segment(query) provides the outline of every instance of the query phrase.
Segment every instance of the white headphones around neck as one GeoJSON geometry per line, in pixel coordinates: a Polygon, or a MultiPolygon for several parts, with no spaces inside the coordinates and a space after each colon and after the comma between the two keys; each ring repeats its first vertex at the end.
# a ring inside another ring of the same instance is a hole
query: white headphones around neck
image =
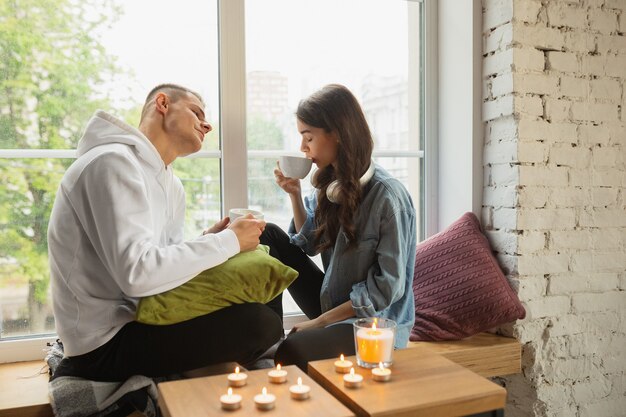
{"type": "MultiPolygon", "coordinates": [[[[329,184],[326,190],[326,195],[329,201],[338,205],[340,198],[341,185],[338,179],[329,184]]],[[[375,166],[373,160],[366,171],[359,180],[361,187],[368,183],[374,174],[375,170],[375,166]]],[[[315,172],[312,178],[312,182],[315,187],[316,185],[316,177],[315,172]]]]}

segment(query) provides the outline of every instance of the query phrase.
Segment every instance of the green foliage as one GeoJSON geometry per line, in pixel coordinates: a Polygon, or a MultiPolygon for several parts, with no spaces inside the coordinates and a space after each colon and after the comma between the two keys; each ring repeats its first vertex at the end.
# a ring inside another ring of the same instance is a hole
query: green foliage
{"type": "Polygon", "coordinates": [[[27,251],[26,261],[22,263],[22,268],[23,272],[29,279],[30,288],[34,291],[31,297],[40,304],[46,304],[47,300],[47,293],[49,284],[48,273],[48,261],[47,254],[35,250],[27,251]]]}
{"type": "Polygon", "coordinates": [[[141,104],[131,108],[124,111],[119,111],[120,115],[126,123],[132,126],[138,127],[140,122],[142,108],[141,104]]]}
{"type": "Polygon", "coordinates": [[[215,159],[193,158],[179,158],[173,164],[175,173],[181,180],[184,186],[186,194],[186,212],[185,233],[187,237],[197,236],[203,230],[209,227],[221,218],[220,185],[220,169],[219,160],[215,159]]]}
{"type": "Polygon", "coordinates": [[[247,145],[249,150],[268,150],[283,149],[283,135],[281,129],[274,121],[263,118],[259,116],[254,115],[249,118],[247,126],[247,145]]]}
{"type": "MultiPolygon", "coordinates": [[[[0,149],[74,149],[87,120],[97,108],[110,109],[108,95],[98,92],[107,80],[120,71],[100,43],[97,34],[118,17],[119,9],[112,0],[0,0],[0,120],[0,149]]],[[[51,159],[0,160],[0,181],[4,184],[0,191],[0,258],[18,266],[9,276],[0,276],[2,280],[29,280],[32,298],[39,302],[45,301],[48,283],[47,246],[46,236],[49,216],[58,184],[71,160],[51,159]]]]}

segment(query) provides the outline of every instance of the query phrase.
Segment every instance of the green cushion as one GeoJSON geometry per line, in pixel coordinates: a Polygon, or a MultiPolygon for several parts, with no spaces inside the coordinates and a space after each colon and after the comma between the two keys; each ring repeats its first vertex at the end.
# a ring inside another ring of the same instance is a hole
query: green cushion
{"type": "Polygon", "coordinates": [[[177,323],[210,313],[231,305],[249,302],[268,303],[283,291],[298,277],[298,272],[269,255],[269,247],[260,244],[256,250],[240,253],[220,265],[204,271],[184,284],[166,292],[141,299],[138,307],[136,320],[145,324],[164,325],[177,323]]]}

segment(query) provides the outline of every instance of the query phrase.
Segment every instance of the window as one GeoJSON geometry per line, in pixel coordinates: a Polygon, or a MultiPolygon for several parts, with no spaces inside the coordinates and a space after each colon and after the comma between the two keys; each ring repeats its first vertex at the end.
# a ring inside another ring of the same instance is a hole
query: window
{"type": "MultiPolygon", "coordinates": [[[[115,5],[111,2],[76,2],[68,0],[35,0],[27,9],[19,8],[19,3],[0,0],[3,18],[0,22],[0,45],[13,53],[0,56],[0,67],[3,77],[0,81],[0,174],[3,186],[0,192],[0,340],[53,333],[54,325],[49,296],[46,235],[48,218],[60,179],[75,156],[74,149],[84,126],[95,109],[102,108],[136,126],[146,94],[155,85],[165,82],[179,83],[197,91],[206,99],[208,120],[219,120],[217,36],[217,1],[181,0],[174,9],[166,0],[141,0],[115,5]]],[[[221,217],[221,178],[219,154],[219,123],[215,123],[213,131],[205,139],[203,151],[193,159],[178,159],[173,167],[186,188],[188,208],[186,233],[191,237],[208,224],[212,224],[221,217]]]]}
{"type": "MultiPolygon", "coordinates": [[[[287,229],[292,215],[290,202],[287,195],[274,183],[273,172],[278,155],[287,153],[299,155],[300,139],[294,115],[299,101],[328,83],[340,83],[349,88],[359,100],[368,120],[375,142],[375,160],[406,185],[416,204],[420,201],[420,184],[419,83],[411,77],[419,73],[419,51],[418,43],[420,28],[418,3],[402,1],[376,0],[317,0],[266,0],[262,1],[247,1],[245,13],[246,54],[248,178],[248,200],[250,206],[264,212],[267,219],[287,229]],[[354,18],[354,10],[358,10],[358,19],[354,18]]],[[[284,313],[298,312],[297,305],[285,296],[284,313]]],[[[304,196],[312,189],[308,177],[302,183],[304,196]]]]}
{"type": "MultiPolygon", "coordinates": [[[[53,334],[54,326],[49,299],[46,232],[48,217],[60,178],[75,156],[74,148],[90,115],[100,107],[136,126],[144,97],[151,88],[161,82],[176,82],[200,92],[207,104],[207,116],[214,128],[199,154],[175,161],[174,168],[187,190],[187,237],[218,220],[228,208],[246,205],[263,210],[267,219],[286,228],[291,216],[289,201],[273,181],[272,171],[278,155],[285,153],[299,154],[299,139],[293,114],[298,101],[327,83],[338,82],[350,88],[361,102],[375,137],[375,160],[401,179],[410,191],[418,210],[422,207],[422,170],[420,65],[421,2],[401,0],[246,0],[179,0],[174,8],[165,0],[106,1],[84,0],[33,0],[25,10],[19,3],[0,0],[0,73],[0,179],[4,187],[0,188],[0,341],[53,334]]],[[[285,311],[293,311],[293,305],[287,305],[285,311]]],[[[0,345],[0,363],[4,359],[0,345]]]]}

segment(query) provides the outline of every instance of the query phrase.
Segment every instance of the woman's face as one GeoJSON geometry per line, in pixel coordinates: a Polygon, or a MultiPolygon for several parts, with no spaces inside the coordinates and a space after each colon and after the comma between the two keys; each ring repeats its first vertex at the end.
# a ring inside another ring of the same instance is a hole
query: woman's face
{"type": "Polygon", "coordinates": [[[326,132],[324,129],[310,126],[297,119],[297,127],[302,137],[301,146],[300,150],[321,169],[336,162],[337,156],[338,140],[335,134],[326,132]]]}

